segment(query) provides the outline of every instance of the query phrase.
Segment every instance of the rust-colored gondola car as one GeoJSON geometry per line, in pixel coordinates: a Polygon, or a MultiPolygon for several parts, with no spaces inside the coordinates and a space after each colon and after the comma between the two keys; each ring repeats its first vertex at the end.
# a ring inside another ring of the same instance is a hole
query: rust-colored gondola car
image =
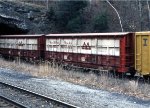
{"type": "Polygon", "coordinates": [[[56,61],[66,63],[75,66],[90,68],[114,70],[118,72],[123,73],[134,69],[134,38],[133,33],[78,33],[74,34],[50,34],[46,35],[46,44],[45,59],[48,60],[52,60],[52,59],[56,61]]]}
{"type": "Polygon", "coordinates": [[[14,58],[15,57],[19,57],[25,59],[36,60],[42,58],[40,57],[44,57],[44,48],[45,40],[44,35],[1,35],[0,38],[0,54],[5,57],[9,57],[9,56],[14,58]]]}

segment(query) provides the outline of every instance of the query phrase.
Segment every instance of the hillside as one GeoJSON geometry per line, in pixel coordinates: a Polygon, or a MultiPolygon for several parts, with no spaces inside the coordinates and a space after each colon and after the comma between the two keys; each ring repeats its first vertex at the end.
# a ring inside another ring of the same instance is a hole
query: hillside
{"type": "MultiPolygon", "coordinates": [[[[78,24],[82,26],[79,26],[79,32],[115,32],[122,31],[121,28],[117,14],[113,8],[112,8],[108,2],[104,1],[96,0],[94,0],[90,2],[85,7],[80,10],[79,18],[80,16],[82,21],[81,25],[79,20],[71,24],[78,24]]],[[[115,8],[118,12],[119,13],[123,28],[124,31],[141,31],[150,30],[150,21],[149,17],[150,13],[149,6],[150,2],[142,1],[131,1],[125,0],[127,1],[122,1],[108,0],[112,2],[110,2],[115,8]]],[[[72,25],[74,28],[78,28],[76,27],[75,27],[72,25]]],[[[61,10],[62,12],[62,9],[61,10]]]]}
{"type": "Polygon", "coordinates": [[[55,33],[78,32],[120,32],[122,31],[120,23],[122,23],[122,25],[123,31],[127,32],[134,31],[143,31],[150,30],[150,12],[149,8],[150,0],[149,2],[136,0],[137,1],[121,1],[109,0],[109,2],[105,1],[96,0],[90,1],[55,1],[51,0],[47,1],[47,0],[41,1],[31,0],[27,1],[19,0],[9,0],[5,1],[1,0],[0,3],[0,28],[3,29],[9,27],[7,28],[13,29],[10,31],[17,31],[15,32],[10,32],[9,34],[14,33],[12,34],[28,33],[32,34],[39,33],[55,33]],[[115,10],[116,9],[120,16],[121,22],[120,22],[117,14],[115,10]],[[17,21],[15,17],[19,18],[17,21]],[[12,20],[8,20],[8,16],[10,19],[12,20]],[[7,18],[5,17],[3,16],[7,16],[7,18]],[[114,8],[111,7],[114,6],[114,8]]]}

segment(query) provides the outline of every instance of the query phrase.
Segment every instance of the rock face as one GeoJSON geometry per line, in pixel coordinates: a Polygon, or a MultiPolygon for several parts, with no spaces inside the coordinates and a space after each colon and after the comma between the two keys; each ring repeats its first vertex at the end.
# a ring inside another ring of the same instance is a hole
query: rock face
{"type": "MultiPolygon", "coordinates": [[[[8,1],[0,0],[0,34],[22,34],[26,33],[31,34],[42,34],[57,33],[61,33],[61,31],[59,31],[59,26],[57,26],[58,22],[56,21],[52,21],[48,20],[47,12],[46,11],[46,7],[45,7],[39,3],[41,5],[36,5],[32,3],[34,0],[29,3],[27,1],[21,2],[24,0],[10,0],[8,1]]],[[[149,2],[136,0],[134,1],[120,1],[110,0],[112,4],[117,10],[120,15],[124,32],[146,31],[150,30],[150,10],[148,10],[148,4],[150,4],[150,0],[149,2]]],[[[118,17],[116,13],[108,3],[104,1],[92,0],[90,5],[89,5],[85,8],[82,11],[82,16],[86,22],[87,23],[83,24],[83,30],[79,32],[95,32],[94,28],[93,27],[93,19],[99,15],[103,13],[107,13],[108,28],[105,32],[120,32],[122,31],[120,26],[118,17]]],[[[53,1],[49,2],[50,7],[54,7],[55,13],[57,13],[58,6],[58,2],[51,2],[53,1]]]]}
{"type": "Polygon", "coordinates": [[[46,28],[48,27],[48,20],[46,20],[45,12],[44,9],[43,9],[39,7],[37,8],[38,7],[29,6],[25,4],[22,3],[24,2],[17,2],[19,3],[7,1],[0,1],[0,34],[21,34],[28,33],[32,34],[41,33],[48,33],[47,29],[44,29],[43,26],[46,28]]]}

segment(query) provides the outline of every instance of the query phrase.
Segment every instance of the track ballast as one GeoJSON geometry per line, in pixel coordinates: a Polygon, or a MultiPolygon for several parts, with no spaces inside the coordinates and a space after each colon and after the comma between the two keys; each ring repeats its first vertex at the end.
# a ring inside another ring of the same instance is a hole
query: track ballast
{"type": "Polygon", "coordinates": [[[77,106],[72,105],[58,100],[48,97],[45,96],[31,91],[24,89],[13,85],[7,84],[9,83],[0,82],[0,86],[1,92],[0,94],[6,94],[4,95],[6,96],[2,95],[4,96],[2,97],[6,97],[7,100],[11,100],[13,104],[14,101],[14,105],[16,101],[16,107],[18,103],[18,105],[22,105],[24,107],[22,108],[26,107],[30,107],[34,108],[39,107],[46,108],[50,107],[51,108],[58,108],[56,107],[63,108],[77,108],[77,106]]]}

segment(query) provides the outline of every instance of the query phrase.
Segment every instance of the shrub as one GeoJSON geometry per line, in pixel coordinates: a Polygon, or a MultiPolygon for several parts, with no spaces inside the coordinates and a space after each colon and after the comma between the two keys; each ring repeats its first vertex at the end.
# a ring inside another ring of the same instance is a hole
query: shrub
{"type": "Polygon", "coordinates": [[[98,15],[95,17],[93,22],[94,22],[93,26],[95,27],[93,29],[95,30],[93,31],[102,32],[108,29],[108,25],[107,18],[106,14],[100,14],[102,15],[98,15]]]}
{"type": "Polygon", "coordinates": [[[77,27],[73,27],[71,26],[70,28],[70,24],[71,25],[76,22],[77,22],[77,25],[75,25],[73,26],[78,26],[78,25],[81,21],[78,20],[80,20],[79,15],[80,17],[80,10],[81,10],[85,7],[87,6],[87,2],[86,0],[83,0],[79,1],[62,1],[58,3],[58,10],[56,11],[57,21],[56,23],[58,27],[60,30],[61,31],[65,32],[68,31],[68,25],[70,29],[71,28],[71,31],[75,31],[73,30],[72,29],[74,28],[77,30],[76,28],[79,28],[77,27]]]}
{"type": "Polygon", "coordinates": [[[82,32],[83,25],[84,23],[84,19],[80,17],[77,17],[73,19],[68,22],[67,27],[66,27],[68,32],[82,32]]]}
{"type": "Polygon", "coordinates": [[[56,16],[53,8],[51,7],[47,13],[47,17],[50,21],[54,21],[56,18],[56,16]]]}

